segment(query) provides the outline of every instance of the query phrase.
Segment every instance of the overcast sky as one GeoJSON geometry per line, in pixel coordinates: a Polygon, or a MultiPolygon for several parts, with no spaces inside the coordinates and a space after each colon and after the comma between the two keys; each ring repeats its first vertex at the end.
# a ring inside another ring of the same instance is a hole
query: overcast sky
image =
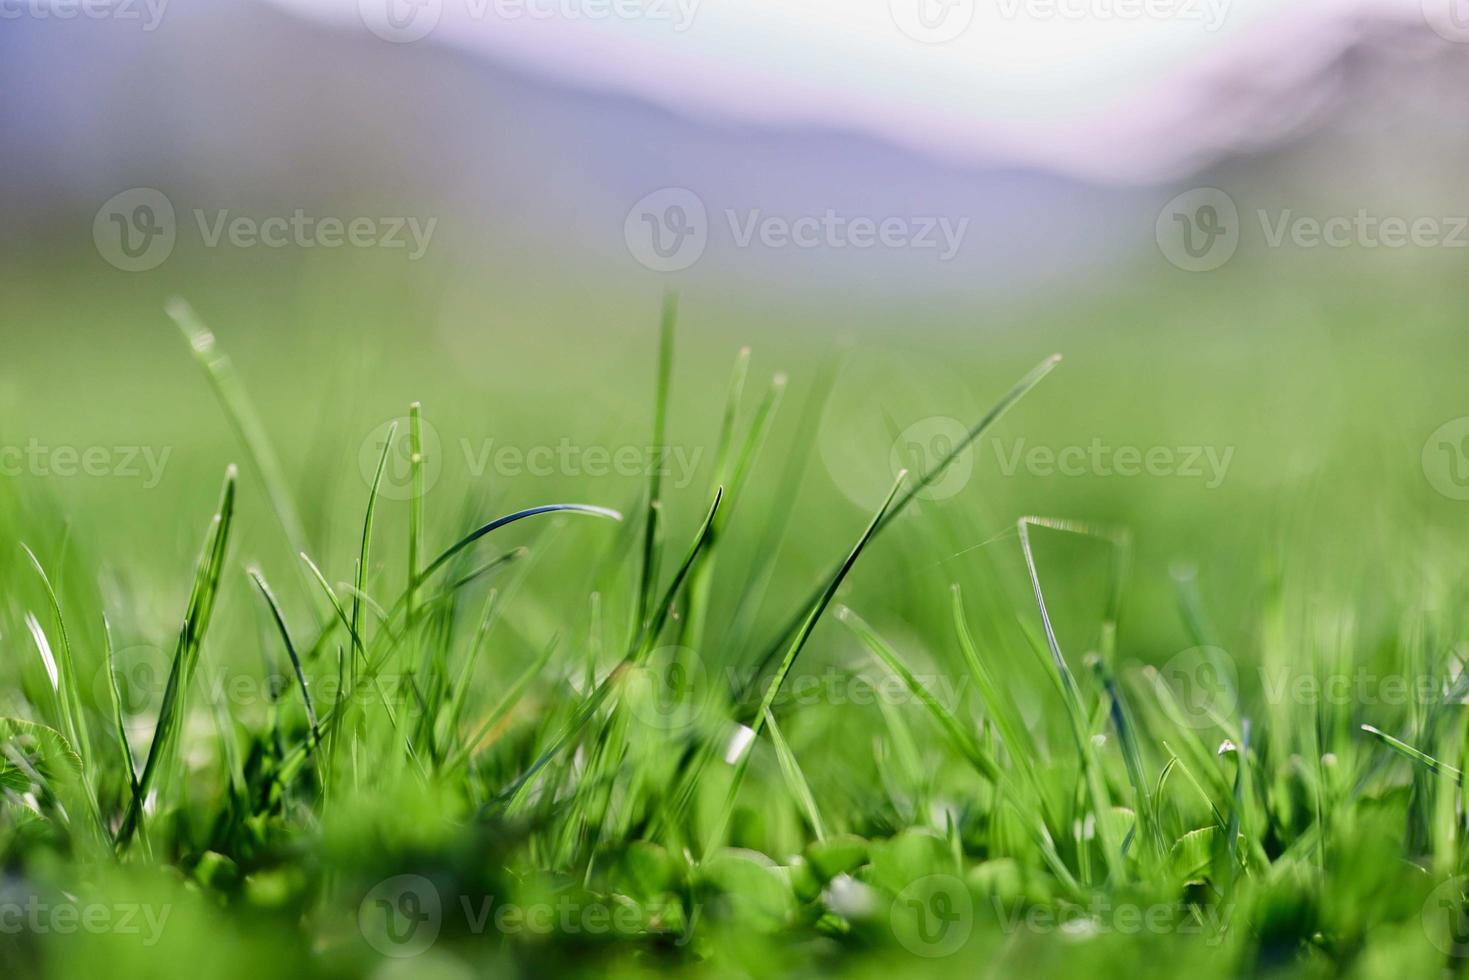
{"type": "MultiPolygon", "coordinates": [[[[1424,24],[1424,9],[1464,0],[275,0],[384,39],[386,57],[399,45],[450,44],[472,48],[528,70],[594,87],[632,94],[688,114],[774,125],[816,125],[864,132],[960,162],[995,161],[1036,164],[1105,179],[1144,173],[1170,153],[1158,136],[1169,120],[1189,111],[1187,79],[1241,50],[1278,49],[1279,61],[1310,65],[1314,49],[1329,49],[1330,26],[1357,9],[1389,11],[1424,24]]],[[[1465,3],[1465,40],[1469,40],[1469,3],[1465,3]]]]}

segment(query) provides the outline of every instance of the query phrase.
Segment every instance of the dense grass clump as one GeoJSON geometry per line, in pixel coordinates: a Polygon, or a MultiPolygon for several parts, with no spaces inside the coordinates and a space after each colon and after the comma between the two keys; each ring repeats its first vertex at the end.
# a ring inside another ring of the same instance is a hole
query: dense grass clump
{"type": "MultiPolygon", "coordinates": [[[[148,635],[169,603],[136,595],[115,556],[95,556],[46,502],[8,485],[0,497],[0,521],[18,544],[1,562],[0,631],[8,655],[0,725],[0,960],[9,975],[445,975],[888,973],[1081,976],[1430,975],[1469,953],[1463,872],[1466,840],[1463,621],[1449,586],[1418,603],[1363,599],[1334,579],[1305,583],[1273,566],[1246,583],[1250,621],[1217,628],[1208,570],[1134,568],[1129,530],[1086,521],[1028,515],[999,532],[932,492],[1059,363],[1046,358],[955,437],[905,453],[896,424],[893,479],[865,515],[793,516],[829,385],[818,375],[790,414],[783,374],[750,399],[751,352],[736,356],[702,485],[673,487],[655,464],[634,500],[581,500],[490,511],[478,497],[451,508],[429,490],[431,418],[416,402],[372,444],[346,541],[292,483],[240,375],[192,310],[170,306],[237,436],[242,468],[229,468],[211,515],[200,491],[179,502],[177,517],[200,541],[190,575],[179,577],[166,650],[116,641],[148,635]],[[1188,646],[1142,655],[1129,636],[1128,583],[1166,578],[1188,646]],[[797,555],[787,546],[793,520],[818,521],[824,552],[797,555]],[[1225,650],[1223,634],[1251,637],[1251,650],[1225,650]],[[246,509],[258,530],[239,541],[246,509]]],[[[675,309],[665,306],[647,446],[663,450],[673,423],[675,309]]]]}

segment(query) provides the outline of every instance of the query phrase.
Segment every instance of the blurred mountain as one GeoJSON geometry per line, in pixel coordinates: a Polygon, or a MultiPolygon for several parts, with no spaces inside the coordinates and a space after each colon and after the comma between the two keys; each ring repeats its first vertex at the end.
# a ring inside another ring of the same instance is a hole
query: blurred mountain
{"type": "MultiPolygon", "coordinates": [[[[178,210],[182,243],[194,211],[269,214],[436,216],[435,249],[527,262],[579,262],[612,273],[640,270],[623,234],[634,204],[660,187],[689,188],[708,210],[709,244],[696,272],[740,280],[882,284],[916,292],[1026,289],[1103,272],[1151,247],[1153,221],[1171,191],[1149,185],[1101,186],[1059,174],[991,163],[963,169],[870,139],[843,133],[761,129],[681,117],[633,99],[574,88],[431,44],[388,45],[365,32],[339,32],[262,3],[172,6],[155,32],[117,21],[14,19],[0,35],[0,122],[6,178],[0,190],[11,247],[88,241],[98,205],[128,187],[163,190],[178,210]],[[831,216],[847,219],[943,219],[963,236],[951,261],[934,249],[768,247],[737,242],[750,221],[831,216]]],[[[1449,204],[1462,193],[1448,162],[1463,159],[1468,132],[1458,124],[1468,46],[1450,44],[1418,22],[1354,17],[1286,21],[1216,54],[1165,85],[1164,108],[1145,123],[1115,119],[1116,130],[1140,146],[1161,139],[1183,182],[1258,189],[1260,195],[1360,195],[1388,190],[1449,204]]]]}

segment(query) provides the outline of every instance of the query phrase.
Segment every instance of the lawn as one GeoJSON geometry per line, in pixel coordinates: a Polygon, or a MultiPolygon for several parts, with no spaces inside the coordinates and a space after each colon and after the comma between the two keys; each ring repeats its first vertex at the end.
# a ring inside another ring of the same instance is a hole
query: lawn
{"type": "Polygon", "coordinates": [[[1245,296],[1231,278],[1025,312],[1000,308],[985,325],[880,307],[836,344],[836,325],[745,321],[736,303],[615,294],[599,324],[517,295],[497,309],[483,299],[433,335],[393,327],[423,314],[410,298],[381,303],[367,277],[302,297],[298,284],[207,284],[165,305],[139,294],[110,322],[101,295],[17,295],[8,310],[32,332],[4,375],[6,470],[0,478],[0,856],[0,961],[8,975],[415,976],[686,975],[1421,976],[1454,968],[1469,951],[1465,898],[1465,642],[1461,441],[1463,341],[1448,287],[1423,295],[1414,281],[1309,291],[1268,280],[1245,296]],[[297,333],[260,314],[288,309],[297,333]]]}

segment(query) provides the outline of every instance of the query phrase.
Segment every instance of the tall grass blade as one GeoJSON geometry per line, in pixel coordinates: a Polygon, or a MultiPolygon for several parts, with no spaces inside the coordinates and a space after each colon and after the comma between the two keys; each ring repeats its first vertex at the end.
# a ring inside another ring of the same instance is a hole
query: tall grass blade
{"type": "MultiPolygon", "coordinates": [[[[896,519],[917,495],[942,476],[955,459],[1001,418],[1022,398],[1048,375],[1061,360],[1061,354],[1053,354],[1038,364],[1015,384],[959,441],[888,508],[873,532],[879,532],[896,519]]],[[[803,614],[799,609],[784,628],[780,631],[751,676],[758,681],[779,655],[786,638],[800,627],[803,614]]],[[[809,608],[818,596],[814,594],[801,609],[809,608]]]]}
{"type": "Polygon", "coordinates": [[[265,488],[273,509],[291,547],[297,553],[308,550],[306,534],[281,467],[263,423],[230,358],[219,348],[216,337],[184,299],[175,297],[166,302],[165,312],[179,328],[198,362],[204,370],[228,418],[242,442],[265,488]]]}
{"type": "MultiPolygon", "coordinates": [[[[819,620],[881,524],[908,474],[904,469],[898,475],[887,497],[835,573],[830,578],[806,614],[779,666],[770,680],[758,708],[749,722],[753,740],[758,738],[781,687],[819,620]]],[[[724,833],[746,771],[754,752],[751,748],[741,756],[729,788],[726,801],[707,840],[706,853],[724,833]]]]}
{"type": "Polygon", "coordinates": [[[141,823],[145,802],[161,770],[173,760],[178,736],[183,726],[188,691],[215,606],[229,537],[234,519],[238,472],[232,464],[227,470],[219,505],[206,538],[177,642],[151,746],[116,839],[119,850],[126,850],[141,823]]]}
{"type": "Polygon", "coordinates": [[[673,345],[677,314],[677,295],[669,292],[664,298],[661,316],[658,370],[655,385],[655,404],[652,445],[655,458],[650,468],[642,552],[641,574],[637,595],[637,624],[645,624],[650,611],[648,606],[658,578],[659,525],[661,509],[663,456],[666,452],[667,415],[673,358],[673,345]]]}
{"type": "MultiPolygon", "coordinates": [[[[69,635],[58,596],[48,575],[34,552],[22,542],[21,547],[27,556],[43,584],[59,639],[57,653],[54,657],[56,676],[52,678],[53,686],[57,688],[65,730],[70,741],[84,758],[88,756],[90,741],[84,709],[79,696],[80,685],[69,635]]],[[[51,661],[53,656],[38,625],[31,628],[44,657],[51,661]]]]}
{"type": "Polygon", "coordinates": [[[278,629],[294,671],[302,697],[305,710],[314,740],[319,741],[320,735],[318,718],[309,691],[309,686],[302,667],[301,661],[291,637],[280,605],[260,571],[253,568],[248,571],[251,578],[266,601],[278,629]]]}

